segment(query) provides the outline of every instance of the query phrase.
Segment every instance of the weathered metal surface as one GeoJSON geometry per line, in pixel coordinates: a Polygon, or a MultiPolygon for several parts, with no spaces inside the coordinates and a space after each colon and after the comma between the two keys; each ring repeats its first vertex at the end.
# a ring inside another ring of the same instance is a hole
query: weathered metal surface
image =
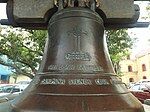
{"type": "Polygon", "coordinates": [[[107,19],[108,18],[133,18],[133,17],[135,14],[135,9],[133,3],[134,5],[134,0],[98,0],[98,4],[97,4],[99,9],[101,9],[105,14],[107,19]],[[112,12],[113,9],[113,14],[112,12]]]}
{"type": "MultiPolygon", "coordinates": [[[[14,26],[18,26],[27,28],[38,29],[46,29],[48,24],[49,19],[51,18],[54,13],[58,10],[58,4],[57,0],[12,0],[8,0],[7,7],[7,15],[10,22],[8,22],[14,26]]],[[[94,6],[94,4],[90,5],[94,0],[78,0],[78,4],[77,6],[80,7],[93,7],[93,10],[95,6],[96,7],[96,11],[104,20],[104,24],[106,23],[105,27],[107,27],[107,23],[124,24],[122,23],[128,24],[135,23],[137,20],[139,16],[139,9],[137,5],[134,5],[134,0],[97,0],[97,2],[94,6]]],[[[67,8],[76,6],[73,0],[64,0],[62,7],[67,8]]]]}
{"type": "MultiPolygon", "coordinates": [[[[30,3],[29,0],[13,0],[13,13],[16,18],[44,18],[44,14],[50,9],[54,7],[55,3],[54,4],[54,0],[30,0],[30,3]]],[[[107,18],[131,18],[135,15],[135,11],[133,3],[134,5],[134,0],[97,0],[97,7],[102,10],[105,14],[107,18]],[[113,14],[112,12],[113,9],[113,14]]],[[[85,0],[79,0],[79,2],[81,1],[81,3],[85,1],[85,0]]],[[[84,5],[80,5],[83,6],[84,8],[84,5]]]]}
{"type": "Polygon", "coordinates": [[[48,10],[54,7],[54,1],[52,0],[13,0],[13,15],[17,18],[21,18],[19,19],[23,18],[27,18],[25,19],[32,18],[44,18],[45,15],[48,10]]]}
{"type": "Polygon", "coordinates": [[[127,90],[125,86],[121,81],[115,74],[107,51],[107,47],[103,36],[104,32],[103,20],[98,14],[93,11],[89,9],[83,8],[66,8],[68,9],[63,9],[55,14],[50,20],[48,30],[49,34],[49,38],[46,44],[44,56],[38,73],[33,80],[27,89],[18,97],[13,101],[9,103],[9,106],[3,106],[3,110],[0,109],[0,112],[55,112],[59,111],[64,112],[86,112],[84,111],[92,112],[96,111],[101,112],[144,112],[143,108],[140,102],[127,90]]]}

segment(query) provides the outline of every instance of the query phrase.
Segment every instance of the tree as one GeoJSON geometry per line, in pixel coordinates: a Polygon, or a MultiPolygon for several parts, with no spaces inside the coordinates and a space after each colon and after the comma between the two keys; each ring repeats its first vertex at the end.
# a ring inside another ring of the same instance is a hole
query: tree
{"type": "Polygon", "coordinates": [[[150,20],[150,2],[149,2],[146,8],[146,9],[148,13],[148,17],[150,20]]]}
{"type": "MultiPolygon", "coordinates": [[[[33,78],[35,74],[36,73],[42,58],[45,42],[47,36],[47,32],[46,31],[38,30],[26,30],[19,28],[15,29],[9,28],[7,27],[5,31],[6,32],[1,31],[0,36],[0,55],[5,55],[9,58],[8,59],[7,61],[0,58],[0,64],[11,67],[14,73],[13,76],[17,76],[21,74],[27,76],[31,78],[33,78]]],[[[132,45],[132,41],[129,37],[126,31],[127,30],[110,30],[106,32],[107,36],[108,47],[109,49],[110,55],[114,65],[115,65],[116,70],[118,70],[118,64],[120,60],[121,60],[123,56],[127,55],[129,47],[130,49],[132,45]]]]}
{"type": "Polygon", "coordinates": [[[16,75],[20,74],[33,78],[35,74],[36,73],[40,62],[42,58],[45,41],[46,36],[47,38],[47,33],[46,31],[36,30],[26,30],[19,28],[15,29],[9,28],[3,32],[1,30],[0,37],[0,55],[5,55],[8,57],[7,61],[0,58],[0,64],[11,67],[11,68],[16,75]]]}
{"type": "Polygon", "coordinates": [[[130,50],[133,44],[134,40],[135,39],[131,39],[128,34],[127,31],[127,29],[122,29],[118,30],[110,30],[106,31],[106,35],[108,48],[110,55],[110,57],[111,59],[115,70],[118,75],[120,74],[120,69],[119,62],[125,57],[129,55],[129,48],[130,50]]]}

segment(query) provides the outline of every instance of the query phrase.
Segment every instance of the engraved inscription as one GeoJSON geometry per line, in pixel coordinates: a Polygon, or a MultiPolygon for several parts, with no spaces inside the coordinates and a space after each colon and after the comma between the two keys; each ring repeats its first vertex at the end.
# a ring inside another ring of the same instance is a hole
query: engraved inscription
{"type": "Polygon", "coordinates": [[[109,82],[105,79],[95,79],[96,86],[97,85],[109,85],[109,82]]]}
{"type": "Polygon", "coordinates": [[[76,45],[75,43],[76,47],[75,45],[76,51],[80,51],[81,49],[81,38],[83,35],[87,35],[87,31],[85,31],[81,28],[77,26],[72,29],[73,30],[68,31],[68,35],[71,36],[73,36],[76,40],[75,41],[76,45]]]}
{"type": "Polygon", "coordinates": [[[92,81],[89,79],[70,79],[69,81],[68,79],[68,84],[71,85],[92,85],[92,81]]]}
{"type": "Polygon", "coordinates": [[[86,53],[82,52],[71,52],[73,53],[68,53],[65,55],[65,59],[68,60],[77,60],[86,61],[90,61],[91,59],[91,57],[89,53],[85,52],[86,53]]]}
{"type": "Polygon", "coordinates": [[[65,85],[65,79],[59,79],[53,78],[51,79],[43,79],[40,84],[47,85],[47,84],[52,85],[65,85]]]}
{"type": "Polygon", "coordinates": [[[40,84],[41,85],[67,85],[67,84],[71,86],[72,85],[88,85],[86,86],[95,84],[101,86],[102,85],[109,85],[110,84],[107,79],[68,79],[54,78],[46,78],[42,79],[42,80],[40,84]],[[94,82],[95,80],[95,83],[94,82]]]}
{"type": "Polygon", "coordinates": [[[102,67],[101,66],[93,65],[49,65],[48,68],[48,70],[64,70],[62,71],[76,70],[86,72],[87,71],[98,72],[103,71],[102,67]]]}
{"type": "Polygon", "coordinates": [[[75,70],[75,66],[73,65],[49,65],[48,68],[48,70],[67,70],[65,71],[70,70],[75,70]]]}
{"type": "Polygon", "coordinates": [[[111,76],[111,80],[110,81],[115,84],[116,83],[122,83],[122,82],[121,78],[115,76],[111,76]]]}

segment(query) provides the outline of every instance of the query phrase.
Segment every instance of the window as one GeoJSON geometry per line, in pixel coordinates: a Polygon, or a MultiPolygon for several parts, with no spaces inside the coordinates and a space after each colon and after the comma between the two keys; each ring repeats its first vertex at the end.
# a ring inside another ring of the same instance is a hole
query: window
{"type": "Polygon", "coordinates": [[[145,84],[137,84],[133,85],[130,89],[132,91],[140,91],[147,90],[147,86],[146,88],[145,84]]]}
{"type": "Polygon", "coordinates": [[[140,90],[140,84],[136,84],[132,86],[131,89],[132,91],[136,91],[140,90]]]}
{"type": "Polygon", "coordinates": [[[13,88],[12,93],[19,92],[20,92],[20,89],[18,88],[13,88]]]}
{"type": "Polygon", "coordinates": [[[147,77],[145,76],[143,76],[143,79],[147,79],[147,77]]]}
{"type": "Polygon", "coordinates": [[[128,68],[128,72],[132,72],[132,66],[129,65],[128,68]]]}
{"type": "Polygon", "coordinates": [[[134,82],[134,79],[133,78],[129,78],[129,82],[134,82]]]}
{"type": "Polygon", "coordinates": [[[142,71],[146,71],[146,65],[144,64],[142,64],[142,71]]]}

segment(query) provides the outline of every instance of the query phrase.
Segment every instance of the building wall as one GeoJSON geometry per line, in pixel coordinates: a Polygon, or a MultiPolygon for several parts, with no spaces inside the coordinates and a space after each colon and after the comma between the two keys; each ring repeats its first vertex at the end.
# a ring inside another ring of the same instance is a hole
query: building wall
{"type": "MultiPolygon", "coordinates": [[[[26,76],[21,75],[17,77],[16,83],[22,81],[31,81],[31,79],[30,78],[26,76]]],[[[10,75],[9,83],[15,84],[13,83],[15,83],[15,79],[11,76],[10,75]]]]}
{"type": "Polygon", "coordinates": [[[138,67],[137,65],[138,73],[138,77],[139,79],[143,79],[144,75],[145,77],[150,79],[150,54],[147,54],[143,56],[137,58],[136,60],[138,67]],[[142,65],[145,65],[146,69],[144,72],[142,69],[142,65]]]}
{"type": "Polygon", "coordinates": [[[136,82],[142,79],[147,78],[145,79],[150,79],[150,54],[148,53],[140,56],[138,56],[134,59],[133,60],[129,59],[128,60],[126,59],[121,61],[120,64],[122,74],[122,78],[121,76],[123,82],[127,84],[131,82],[131,81],[131,77],[133,79],[132,81],[135,82],[136,82]],[[132,68],[132,72],[131,70],[130,72],[128,67],[131,66],[132,68]],[[145,67],[145,71],[142,66],[144,65],[145,67]]]}
{"type": "Polygon", "coordinates": [[[135,61],[136,60],[126,60],[128,59],[121,61],[120,64],[121,69],[122,77],[121,77],[123,82],[125,83],[129,83],[130,82],[130,78],[131,78],[135,81],[139,80],[138,79],[137,74],[137,65],[135,61]],[[131,67],[131,71],[129,71],[129,67],[128,69],[129,65],[131,67]]]}

